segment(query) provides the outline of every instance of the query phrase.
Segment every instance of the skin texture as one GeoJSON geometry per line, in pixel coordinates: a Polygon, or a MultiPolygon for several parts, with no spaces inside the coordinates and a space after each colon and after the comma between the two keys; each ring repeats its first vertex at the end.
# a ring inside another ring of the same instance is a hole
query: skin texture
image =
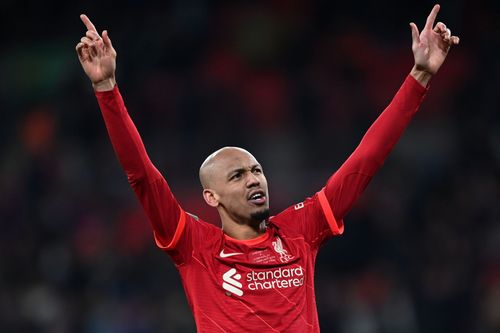
{"type": "MultiPolygon", "coordinates": [[[[203,196],[207,204],[218,209],[225,234],[237,239],[248,239],[256,237],[264,231],[258,226],[266,218],[269,207],[269,199],[266,179],[258,162],[251,154],[241,148],[231,147],[225,147],[210,155],[200,168],[200,178],[203,188],[203,196]],[[258,201],[252,201],[247,198],[253,191],[261,191],[265,199],[258,201]],[[234,179],[230,173],[239,170],[238,175],[234,179]]],[[[412,50],[415,63],[410,73],[422,86],[426,86],[442,65],[452,45],[459,44],[459,37],[451,35],[451,30],[442,22],[434,23],[440,9],[440,5],[435,5],[427,18],[424,28],[420,32],[415,23],[410,23],[412,42],[412,50]]],[[[78,57],[84,71],[91,81],[95,91],[110,91],[115,87],[116,83],[115,75],[117,54],[105,29],[102,33],[102,37],[87,16],[83,14],[79,16],[88,30],[75,47],[78,57]]]]}

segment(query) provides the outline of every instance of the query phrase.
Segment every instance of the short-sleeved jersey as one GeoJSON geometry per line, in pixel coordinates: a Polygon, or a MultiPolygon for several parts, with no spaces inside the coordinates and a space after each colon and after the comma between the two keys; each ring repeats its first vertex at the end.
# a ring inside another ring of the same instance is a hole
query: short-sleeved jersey
{"type": "Polygon", "coordinates": [[[140,136],[128,113],[117,87],[110,91],[96,93],[99,104],[113,147],[133,189],[152,225],[156,244],[172,257],[180,274],[189,304],[193,312],[198,332],[319,332],[314,289],[314,266],[319,247],[329,238],[343,232],[343,218],[350,209],[384,161],[417,110],[427,90],[409,75],[392,101],[367,131],[358,147],[344,163],[330,178],[323,189],[313,196],[267,220],[265,232],[257,238],[243,241],[230,238],[222,230],[185,212],[177,202],[165,179],[150,161],[140,136]]]}
{"type": "MultiPolygon", "coordinates": [[[[180,273],[188,300],[196,321],[199,332],[319,332],[319,328],[314,289],[314,270],[316,255],[321,244],[327,239],[343,232],[343,223],[335,221],[329,205],[322,191],[303,202],[289,208],[277,215],[270,218],[266,225],[266,232],[255,239],[244,241],[233,239],[224,234],[221,229],[183,212],[177,231],[177,243],[171,244],[168,252],[174,260],[180,273]]],[[[157,240],[157,244],[161,247],[167,246],[157,240]]]]}

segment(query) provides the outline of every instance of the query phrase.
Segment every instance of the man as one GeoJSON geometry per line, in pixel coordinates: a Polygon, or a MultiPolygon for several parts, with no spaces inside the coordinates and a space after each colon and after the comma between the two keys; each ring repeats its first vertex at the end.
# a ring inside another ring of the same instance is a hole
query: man
{"type": "Polygon", "coordinates": [[[451,46],[460,42],[442,22],[433,25],[440,7],[436,4],[427,19],[421,34],[415,24],[411,23],[412,43],[415,65],[390,104],[369,129],[355,151],[319,192],[275,216],[269,217],[269,196],[266,179],[260,164],[248,151],[235,147],[225,147],[211,154],[201,166],[199,174],[205,202],[218,210],[223,225],[220,229],[184,211],[173,196],[166,181],[149,159],[139,134],[128,114],[115,81],[116,53],[106,30],[100,36],[92,23],[84,14],[80,16],[87,29],[86,34],[77,45],[76,49],[83,68],[93,85],[113,147],[124,170],[153,227],[156,244],[171,256],[181,276],[184,288],[199,332],[319,332],[314,290],[314,264],[320,245],[333,236],[342,234],[344,229],[343,218],[363,191],[405,129],[424,97],[429,81],[442,65],[451,46]]]}

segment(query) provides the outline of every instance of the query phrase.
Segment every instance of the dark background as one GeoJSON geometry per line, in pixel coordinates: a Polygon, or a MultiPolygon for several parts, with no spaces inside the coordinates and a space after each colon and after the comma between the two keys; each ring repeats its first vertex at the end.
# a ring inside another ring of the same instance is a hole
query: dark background
{"type": "MultiPolygon", "coordinates": [[[[22,2],[1,1],[0,90],[0,332],[69,332],[104,333],[195,332],[195,328],[179,279],[170,259],[153,245],[152,232],[114,156],[90,84],[79,65],[74,48],[85,31],[78,14],[87,13],[99,30],[108,29],[118,54],[117,79],[130,112],[141,133],[154,163],[163,172],[184,208],[217,224],[217,215],[203,203],[197,177],[199,165],[214,150],[227,145],[241,146],[251,151],[263,165],[269,182],[273,214],[315,193],[355,148],[367,127],[386,106],[413,65],[409,22],[414,20],[421,30],[434,2],[428,1],[273,1],[124,1],[22,2]]],[[[499,71],[499,2],[472,1],[443,1],[439,18],[461,39],[434,80],[419,113],[383,167],[346,219],[346,234],[330,241],[319,254],[316,273],[317,302],[322,331],[350,333],[393,332],[500,332],[500,120],[498,103],[499,71]]]]}

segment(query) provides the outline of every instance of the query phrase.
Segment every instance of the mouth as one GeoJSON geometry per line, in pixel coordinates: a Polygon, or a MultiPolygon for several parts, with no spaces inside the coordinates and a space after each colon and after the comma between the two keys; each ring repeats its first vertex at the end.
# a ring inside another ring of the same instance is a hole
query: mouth
{"type": "Polygon", "coordinates": [[[264,191],[260,190],[255,190],[257,191],[252,191],[247,198],[249,202],[255,205],[260,206],[264,205],[267,201],[267,198],[264,191]]]}

